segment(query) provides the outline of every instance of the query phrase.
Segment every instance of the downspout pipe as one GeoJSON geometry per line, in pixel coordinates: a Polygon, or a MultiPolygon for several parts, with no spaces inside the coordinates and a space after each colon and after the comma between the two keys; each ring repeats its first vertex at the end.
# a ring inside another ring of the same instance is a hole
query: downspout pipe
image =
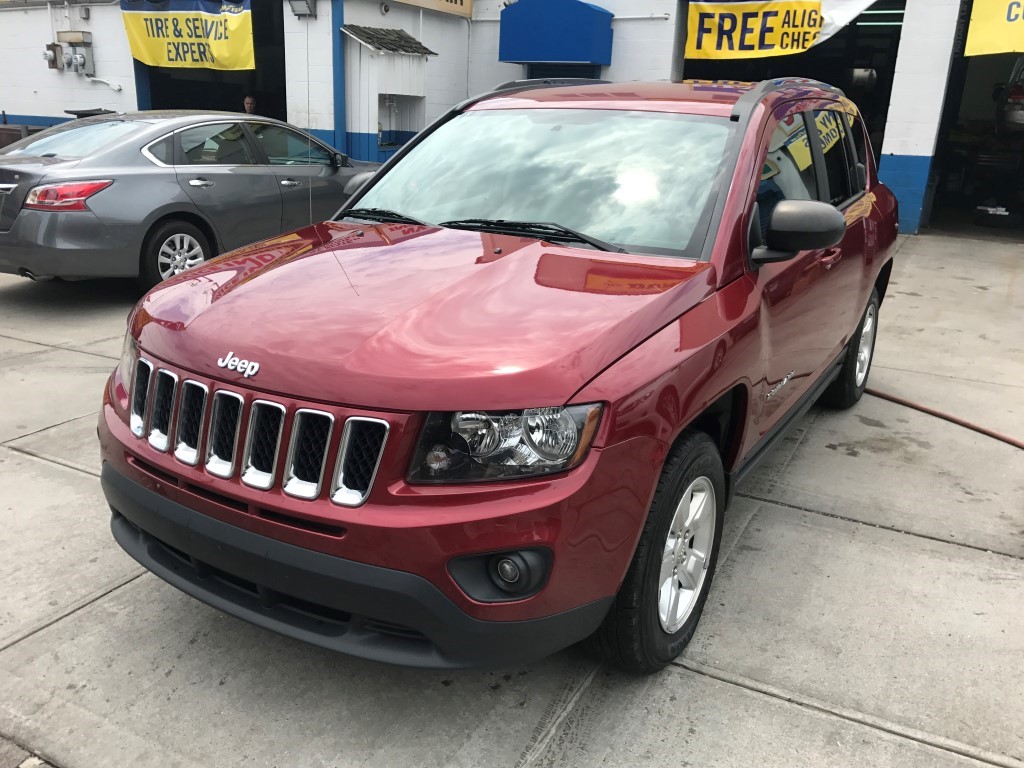
{"type": "Polygon", "coordinates": [[[684,63],[686,47],[688,10],[689,0],[676,0],[675,21],[675,27],[670,74],[670,81],[675,82],[681,82],[684,78],[684,63]]]}

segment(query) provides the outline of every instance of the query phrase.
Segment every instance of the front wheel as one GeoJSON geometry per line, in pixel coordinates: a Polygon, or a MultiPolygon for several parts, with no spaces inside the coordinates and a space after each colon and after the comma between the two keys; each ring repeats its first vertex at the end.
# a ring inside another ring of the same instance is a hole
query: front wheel
{"type": "Polygon", "coordinates": [[[167,279],[203,263],[213,256],[209,241],[200,229],[191,223],[180,220],[171,220],[162,223],[147,236],[143,249],[140,273],[140,280],[145,288],[149,288],[167,279]]]}
{"type": "Polygon", "coordinates": [[[593,640],[604,658],[629,671],[648,674],[663,668],[679,655],[693,636],[709,592],[715,568],[724,518],[725,494],[724,471],[718,451],[710,437],[700,432],[689,432],[673,449],[665,466],[630,568],[609,613],[593,640]]]}
{"type": "Polygon", "coordinates": [[[860,400],[866,388],[872,362],[878,325],[880,302],[877,290],[873,290],[857,330],[849,342],[841,370],[837,378],[822,395],[823,404],[839,409],[848,409],[860,400]]]}

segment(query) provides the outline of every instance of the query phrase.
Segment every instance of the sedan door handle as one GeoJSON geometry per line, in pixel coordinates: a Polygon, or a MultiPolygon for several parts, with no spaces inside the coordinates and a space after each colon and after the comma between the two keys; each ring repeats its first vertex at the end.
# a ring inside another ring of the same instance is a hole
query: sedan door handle
{"type": "Polygon", "coordinates": [[[192,179],[188,182],[190,186],[195,187],[206,188],[214,186],[216,182],[214,182],[202,177],[199,177],[192,179]]]}
{"type": "Polygon", "coordinates": [[[292,188],[296,187],[301,186],[301,182],[294,179],[289,178],[281,181],[280,184],[285,187],[292,188]]]}
{"type": "Polygon", "coordinates": [[[824,253],[819,259],[819,264],[827,269],[829,269],[841,260],[842,256],[842,250],[839,248],[832,248],[824,253]]]}

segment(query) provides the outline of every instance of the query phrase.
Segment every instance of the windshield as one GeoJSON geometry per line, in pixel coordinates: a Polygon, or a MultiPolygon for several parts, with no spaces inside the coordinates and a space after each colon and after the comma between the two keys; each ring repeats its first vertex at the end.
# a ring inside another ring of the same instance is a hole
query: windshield
{"type": "Polygon", "coordinates": [[[634,251],[694,256],[706,231],[707,212],[733,125],[726,119],[663,113],[571,109],[471,110],[442,125],[418,144],[353,205],[362,208],[382,208],[433,224],[471,218],[555,223],[634,251]]]}
{"type": "Polygon", "coordinates": [[[111,120],[96,123],[78,124],[71,122],[54,127],[0,149],[0,155],[9,155],[79,159],[94,153],[142,128],[142,124],[136,122],[111,120]]]}

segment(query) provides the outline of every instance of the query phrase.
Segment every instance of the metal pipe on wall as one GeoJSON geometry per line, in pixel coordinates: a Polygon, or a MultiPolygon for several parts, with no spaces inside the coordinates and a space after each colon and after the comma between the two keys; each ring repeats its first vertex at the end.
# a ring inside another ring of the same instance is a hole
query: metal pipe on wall
{"type": "Polygon", "coordinates": [[[670,78],[672,82],[681,82],[684,78],[684,64],[686,45],[688,9],[689,0],[676,0],[675,27],[671,65],[670,78]]]}

